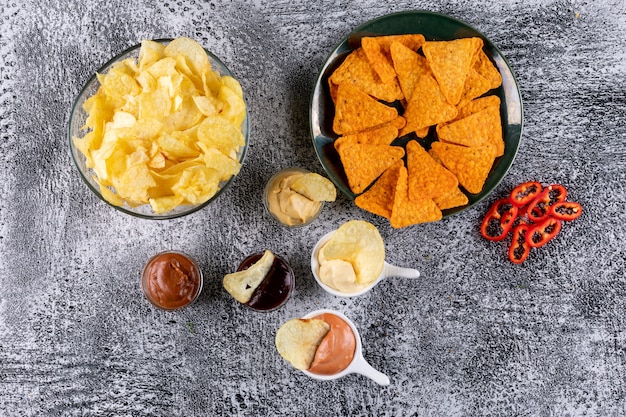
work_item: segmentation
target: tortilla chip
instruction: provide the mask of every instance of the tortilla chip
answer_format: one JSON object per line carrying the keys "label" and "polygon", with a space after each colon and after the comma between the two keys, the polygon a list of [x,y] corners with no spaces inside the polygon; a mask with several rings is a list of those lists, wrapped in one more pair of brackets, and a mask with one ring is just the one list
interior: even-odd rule
{"label": "tortilla chip", "polygon": [[465,84],[466,79],[469,72],[477,51],[482,47],[483,43],[482,39],[476,37],[472,38],[465,38],[448,41],[428,41],[423,45],[422,50],[435,77],[441,88],[442,93],[446,98],[449,104],[455,105],[459,103]]}
{"label": "tortilla chip", "polygon": [[418,202],[425,197],[429,198],[433,198],[438,195],[445,194],[453,190],[458,187],[458,181],[455,175],[431,157],[425,149],[416,140],[411,140],[406,144],[409,198],[413,201]]}
{"label": "tortilla chip", "polygon": [[461,99],[461,101],[471,100],[477,97],[479,97],[491,90],[498,87],[502,84],[502,78],[500,73],[485,53],[482,48],[477,51],[476,58],[467,77]]}
{"label": "tortilla chip", "polygon": [[418,81],[409,103],[403,116],[406,120],[407,124],[400,132],[400,136],[413,132],[419,131],[430,126],[445,122],[452,119],[457,116],[457,111],[455,107],[447,102],[434,78],[430,75],[423,75]]}
{"label": "tortilla chip", "polygon": [[493,164],[495,157],[495,151],[492,145],[473,147],[467,147],[453,144],[438,142],[433,142],[431,149],[437,156],[442,161],[443,165],[456,175],[461,186],[470,193],[475,194],[481,192]]}
{"label": "tortilla chip", "polygon": [[491,106],[469,116],[443,126],[437,126],[437,133],[440,140],[450,143],[467,146],[482,146],[490,144],[493,145],[496,152],[495,157],[504,155],[504,145],[499,106]]}
{"label": "tortilla chip", "polygon": [[333,130],[338,134],[347,134],[354,133],[384,124],[397,118],[398,114],[396,109],[385,105],[379,102],[365,93],[349,84],[339,84],[337,91],[335,117],[333,123]]}
{"label": "tortilla chip", "polygon": [[345,142],[367,144],[390,145],[398,136],[399,129],[393,125],[393,121],[378,127],[352,134],[343,136]]}
{"label": "tortilla chip", "polygon": [[408,48],[399,42],[393,42],[390,47],[390,51],[393,64],[397,77],[405,99],[409,102],[413,93],[416,84],[420,77],[425,74],[432,74],[428,66],[426,59],[413,50]]}
{"label": "tortilla chip", "polygon": [[336,103],[336,101],[338,85],[332,82],[332,81],[329,77],[328,82],[329,90],[329,94],[333,103]]}
{"label": "tortilla chip", "polygon": [[300,318],[287,321],[277,330],[275,338],[275,343],[278,353],[293,366],[299,370],[305,370],[309,368],[314,359],[317,349],[324,338],[330,330],[330,325],[322,320],[318,319],[298,319]]}
{"label": "tortilla chip", "polygon": [[329,80],[336,85],[345,84],[349,84],[370,95],[384,101],[391,102],[402,98],[403,96],[397,80],[394,79],[388,82],[383,82],[372,68],[362,48],[358,48],[349,54],[341,65],[334,71]]}
{"label": "tortilla chip", "polygon": [[400,228],[415,224],[436,221],[442,219],[442,213],[432,199],[428,198],[423,198],[416,201],[410,200],[408,194],[408,176],[406,167],[402,166],[399,171],[399,176],[397,184],[392,212],[390,219],[390,223],[393,228]]}
{"label": "tortilla chip", "polygon": [[396,187],[398,181],[400,169],[404,164],[402,160],[398,160],[382,174],[379,178],[367,191],[355,198],[355,204],[359,207],[367,211],[381,216],[387,218],[391,217]]}
{"label": "tortilla chip", "polygon": [[461,101],[457,107],[458,112],[457,117],[450,122],[462,119],[480,111],[488,107],[495,106],[500,107],[501,101],[499,97],[495,95],[491,95],[483,97],[477,98],[470,101]]}
{"label": "tortilla chip", "polygon": [[455,187],[452,191],[445,194],[441,194],[437,196],[433,197],[433,200],[441,210],[444,210],[465,205],[469,202],[468,197],[461,191],[459,187]]}
{"label": "tortilla chip", "polygon": [[423,138],[427,137],[430,129],[429,127],[424,127],[424,128],[416,130],[415,133],[418,138]]}
{"label": "tortilla chip", "polygon": [[388,168],[403,157],[405,153],[404,148],[393,146],[362,144],[356,144],[344,142],[337,146],[335,146],[338,152],[346,174],[350,188],[356,194],[360,194],[380,175]]}
{"label": "tortilla chip", "polygon": [[362,48],[371,66],[383,82],[388,83],[392,82],[396,75],[392,62],[390,51],[391,44],[395,42],[399,43],[410,49],[415,51],[424,43],[425,39],[423,35],[419,34],[407,34],[403,35],[393,35],[373,37],[365,37],[361,39]]}

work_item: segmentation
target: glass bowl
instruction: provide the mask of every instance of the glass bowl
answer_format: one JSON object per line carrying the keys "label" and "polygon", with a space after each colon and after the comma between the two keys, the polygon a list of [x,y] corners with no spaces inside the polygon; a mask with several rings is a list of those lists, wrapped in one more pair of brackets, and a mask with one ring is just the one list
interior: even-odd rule
{"label": "glass bowl", "polygon": [[[193,213],[207,206],[219,197],[232,183],[236,175],[231,176],[228,180],[219,183],[218,190],[211,198],[199,204],[179,206],[167,213],[155,213],[150,205],[131,206],[126,203],[120,206],[115,205],[105,199],[100,191],[100,187],[95,178],[94,170],[86,166],[86,158],[76,147],[73,142],[72,137],[83,137],[90,131],[84,128],[88,115],[83,106],[86,100],[97,92],[100,86],[97,75],[107,73],[114,64],[129,58],[137,58],[142,44],[137,44],[120,53],[105,64],[92,75],[81,90],[74,102],[69,119],[68,130],[68,136],[71,155],[82,178],[90,190],[96,194],[100,199],[121,212],[145,219],[172,219]],[[249,118],[248,107],[244,97],[244,102],[246,106],[246,113],[241,128],[245,143],[240,148],[236,155],[236,159],[243,165],[249,143]],[[205,49],[211,65],[212,69],[218,72],[220,76],[234,76],[216,55]],[[158,39],[153,41],[167,45],[173,39]]]}

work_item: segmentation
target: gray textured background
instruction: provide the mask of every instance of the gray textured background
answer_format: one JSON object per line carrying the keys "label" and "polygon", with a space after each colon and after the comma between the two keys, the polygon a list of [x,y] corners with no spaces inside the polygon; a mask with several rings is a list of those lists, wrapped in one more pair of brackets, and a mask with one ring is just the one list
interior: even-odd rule
{"label": "gray textured background", "polygon": [[[393,1],[161,1],[151,0],[67,1],[1,0],[0,11],[0,416],[261,416],[288,415],[337,416],[618,416],[626,414],[626,109],[626,6],[624,1]],[[317,223],[303,229],[285,230],[275,225],[261,207],[262,185],[279,168],[294,165],[320,172],[308,131],[308,102],[318,69],[337,43],[356,26],[385,13],[421,8],[444,13],[468,22],[486,34],[505,54],[517,75],[525,107],[525,128],[519,153],[508,175],[489,199],[470,210],[440,222],[396,231],[343,198],[328,205]],[[208,208],[177,221],[143,221],[118,212],[97,199],[82,182],[69,157],[66,126],[72,101],[87,78],[110,57],[145,38],[173,37],[189,35],[216,53],[242,82],[250,109],[251,143],[246,163],[233,187]],[[272,339],[280,323],[318,308],[336,308],[353,319],[362,333],[366,359],[391,378],[391,385],[383,388],[356,374],[334,382],[317,382],[291,369],[276,353]],[[488,204],[518,183],[533,179],[564,184],[586,210],[580,219],[566,226],[556,241],[533,253],[523,266],[515,266],[506,261],[506,246],[481,240],[477,228]],[[309,252],[317,238],[352,217],[377,223],[385,239],[390,262],[422,270],[420,281],[390,280],[359,299],[341,300],[325,294],[316,285],[308,267]],[[267,247],[288,259],[297,274],[297,292],[280,311],[260,314],[241,307],[221,289],[221,278],[250,253]],[[141,296],[138,273],[149,256],[164,249],[185,250],[198,260],[208,281],[198,303],[176,314],[156,310]]]}

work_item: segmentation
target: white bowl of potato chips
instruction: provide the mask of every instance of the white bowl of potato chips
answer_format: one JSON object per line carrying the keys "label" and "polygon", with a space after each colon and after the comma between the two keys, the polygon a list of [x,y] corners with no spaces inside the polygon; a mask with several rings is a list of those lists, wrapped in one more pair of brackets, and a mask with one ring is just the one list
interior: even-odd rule
{"label": "white bowl of potato chips", "polygon": [[75,101],[69,121],[69,137],[72,156],[83,178],[91,190],[103,200],[123,212],[143,218],[164,219],[179,217],[199,210],[217,198],[231,183],[240,170],[248,147],[248,112],[241,85],[219,59],[191,38],[178,38],[173,40],[145,40],[123,52],[107,63],[90,78]]}

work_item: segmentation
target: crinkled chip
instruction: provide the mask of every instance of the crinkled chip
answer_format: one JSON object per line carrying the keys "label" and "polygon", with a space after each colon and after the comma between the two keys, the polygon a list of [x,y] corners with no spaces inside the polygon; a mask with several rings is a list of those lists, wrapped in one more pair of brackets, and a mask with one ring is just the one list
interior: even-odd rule
{"label": "crinkled chip", "polygon": [[404,166],[403,160],[399,160],[384,172],[368,190],[355,198],[355,204],[359,207],[367,211],[381,216],[387,218],[391,217],[396,187],[398,181],[400,168]]}
{"label": "crinkled chip", "polygon": [[423,45],[422,50],[435,77],[441,88],[442,93],[446,98],[449,104],[456,105],[460,101],[463,91],[466,79],[477,52],[483,45],[482,39],[478,38],[463,38],[449,41],[428,41]]}
{"label": "crinkled chip", "polygon": [[259,286],[270,270],[273,264],[275,257],[271,251],[266,250],[260,259],[247,269],[232,273],[226,275],[223,280],[223,286],[231,296],[241,303],[247,303],[251,298],[255,290]]}
{"label": "crinkled chip", "polygon": [[495,157],[495,152],[493,145],[474,147],[467,147],[453,144],[438,142],[433,142],[431,149],[442,162],[444,166],[454,173],[457,177],[462,187],[470,193],[475,194],[481,192],[493,164]]}
{"label": "crinkled chip", "polygon": [[376,98],[384,101],[391,102],[402,98],[402,92],[398,83],[395,78],[386,82],[382,81],[372,68],[365,55],[362,49],[358,48],[349,54],[340,66],[330,76],[329,81],[335,85],[349,84],[370,95]]}
{"label": "crinkled chip", "polygon": [[417,82],[422,75],[427,74],[432,74],[424,57],[420,55],[414,50],[408,48],[399,42],[393,42],[390,47],[390,51],[393,64],[400,85],[405,99],[408,103],[411,98]]}
{"label": "crinkled chip", "polygon": [[361,220],[351,220],[341,225],[332,235],[330,239],[322,249],[324,257],[329,260],[339,259],[351,263],[354,269],[358,283],[366,284],[372,282],[378,278],[383,269],[385,257],[385,249],[383,240],[377,228],[371,223]]}
{"label": "crinkled chip", "polygon": [[390,225],[394,228],[401,228],[416,224],[436,221],[442,219],[442,214],[440,210],[431,198],[425,197],[415,200],[410,200],[408,193],[408,177],[407,170],[404,166],[400,168],[392,212],[390,219]]}
{"label": "crinkled chip", "polygon": [[362,47],[369,62],[374,70],[383,82],[389,83],[393,81],[396,76],[392,62],[391,54],[390,50],[393,43],[397,43],[402,45],[411,50],[416,51],[424,43],[425,39],[423,35],[419,34],[405,34],[401,35],[393,35],[373,37],[363,37],[361,40]]}
{"label": "crinkled chip", "polygon": [[278,353],[293,366],[299,370],[305,370],[309,368],[314,359],[317,349],[324,338],[330,330],[330,325],[321,319],[302,319],[298,318],[287,321],[277,330],[275,338],[275,343]]}
{"label": "crinkled chip", "polygon": [[453,119],[457,114],[456,107],[447,102],[438,85],[434,78],[430,75],[426,74],[419,78],[405,112],[403,116],[406,120],[406,125],[400,132],[401,136]]}
{"label": "crinkled chip", "polygon": [[451,143],[467,146],[483,146],[492,144],[496,152],[496,157],[500,156],[504,154],[504,145],[500,112],[500,106],[490,106],[476,113],[470,115],[464,118],[442,126],[437,126],[437,133],[440,140]]}
{"label": "crinkled chip", "polygon": [[411,140],[406,144],[409,198],[414,201],[418,202],[425,198],[433,198],[438,195],[447,193],[458,187],[458,181],[455,175],[431,157],[425,149],[416,140]]}
{"label": "crinkled chip", "polygon": [[469,202],[468,197],[461,191],[459,187],[455,187],[453,190],[447,193],[443,193],[433,197],[433,200],[439,208],[440,210],[444,210],[465,205]]}
{"label": "crinkled chip", "polygon": [[397,118],[398,114],[396,109],[379,102],[367,94],[349,84],[340,84],[337,89],[335,115],[333,123],[333,130],[338,134],[348,134],[357,132],[384,124]]}
{"label": "crinkled chip", "polygon": [[291,189],[313,201],[335,201],[336,197],[336,189],[333,183],[328,179],[316,173],[306,173],[295,179],[290,185]]}
{"label": "crinkled chip", "polygon": [[403,157],[405,153],[404,148],[393,146],[363,144],[343,143],[338,139],[339,146],[335,146],[339,154],[350,188],[355,194],[359,194],[365,190],[374,180],[388,168]]}

